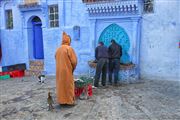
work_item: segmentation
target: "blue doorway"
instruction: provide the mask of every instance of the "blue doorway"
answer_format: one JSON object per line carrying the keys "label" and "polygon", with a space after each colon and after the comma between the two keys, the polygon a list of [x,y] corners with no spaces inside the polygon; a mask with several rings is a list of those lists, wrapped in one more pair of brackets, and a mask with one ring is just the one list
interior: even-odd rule
{"label": "blue doorway", "polygon": [[33,34],[33,55],[34,59],[44,59],[44,53],[43,42],[42,27],[42,23],[39,17],[34,17],[32,20],[32,24],[33,28],[32,26]]}

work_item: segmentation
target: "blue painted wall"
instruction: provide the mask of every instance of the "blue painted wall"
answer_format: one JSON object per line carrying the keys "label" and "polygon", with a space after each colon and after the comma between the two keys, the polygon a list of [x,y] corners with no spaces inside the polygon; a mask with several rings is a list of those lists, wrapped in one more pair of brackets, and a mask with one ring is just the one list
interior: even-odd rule
{"label": "blue painted wall", "polygon": [[155,2],[155,10],[153,14],[147,14],[143,16],[142,37],[141,47],[140,68],[141,68],[140,73],[142,78],[147,79],[153,79],[174,80],[180,80],[180,48],[178,47],[178,43],[180,39],[180,1],[178,0],[167,0],[169,1],[162,0],[158,0],[156,1]]}
{"label": "blue painted wall", "polygon": [[[135,15],[126,16],[122,15],[112,16],[101,16],[89,17],[88,12],[86,9],[86,5],[80,0],[42,0],[42,9],[30,10],[24,11],[20,11],[17,6],[21,0],[15,0],[7,2],[3,0],[0,3],[0,36],[2,47],[3,56],[2,63],[3,66],[8,65],[24,62],[29,66],[29,61],[32,57],[32,49],[31,39],[32,41],[31,32],[32,27],[29,24],[30,20],[35,16],[38,16],[42,21],[43,42],[44,46],[44,54],[45,70],[49,74],[55,74],[55,60],[54,55],[56,50],[61,44],[62,31],[66,31],[72,38],[72,46],[75,50],[78,57],[78,65],[75,74],[87,74],[89,69],[87,62],[89,60],[94,59],[94,49],[96,46],[99,38],[104,29],[108,26],[114,23],[122,27],[126,31],[130,41],[130,47],[128,53],[130,57],[129,60],[138,65],[138,70],[142,78],[165,79],[165,78],[178,80],[180,71],[179,68],[179,50],[177,42],[180,37],[177,32],[178,29],[180,18],[177,14],[178,9],[180,6],[178,0],[173,0],[173,2],[164,2],[164,0],[155,0],[155,11],[153,14],[149,14],[141,16],[141,12]],[[59,8],[59,28],[50,28],[48,22],[48,16],[47,5],[58,4]],[[5,19],[4,10],[7,9],[13,9],[14,26],[14,30],[9,30],[5,29]],[[73,26],[80,26],[80,40],[73,40],[74,33],[73,32]],[[168,52],[164,52],[168,48],[169,48]],[[139,9],[141,9],[141,5]]]}
{"label": "blue painted wall", "polygon": [[[2,65],[9,65],[13,64],[20,63],[24,62],[26,59],[26,54],[27,54],[25,50],[26,46],[25,47],[25,42],[23,38],[22,25],[21,26],[22,22],[19,12],[14,12],[19,10],[14,2],[6,2],[6,4],[1,1],[0,6],[0,24],[1,22],[0,27],[1,33],[0,37],[2,45],[2,50],[3,54],[2,59]],[[13,10],[13,17],[17,19],[14,19],[14,29],[10,30],[5,29],[5,18],[4,9],[10,9],[12,8]],[[18,16],[20,17],[17,17]]]}

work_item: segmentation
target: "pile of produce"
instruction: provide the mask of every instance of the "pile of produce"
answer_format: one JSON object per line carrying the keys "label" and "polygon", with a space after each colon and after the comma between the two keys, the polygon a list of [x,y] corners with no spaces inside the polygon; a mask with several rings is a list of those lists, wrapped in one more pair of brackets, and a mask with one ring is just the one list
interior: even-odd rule
{"label": "pile of produce", "polygon": [[93,78],[85,76],[81,76],[80,78],[76,79],[75,80],[75,87],[78,88],[82,88],[88,85],[93,83]]}
{"label": "pile of produce", "polygon": [[88,61],[89,66],[92,68],[96,68],[97,62],[98,61],[93,60],[95,61],[92,60],[90,61]]}

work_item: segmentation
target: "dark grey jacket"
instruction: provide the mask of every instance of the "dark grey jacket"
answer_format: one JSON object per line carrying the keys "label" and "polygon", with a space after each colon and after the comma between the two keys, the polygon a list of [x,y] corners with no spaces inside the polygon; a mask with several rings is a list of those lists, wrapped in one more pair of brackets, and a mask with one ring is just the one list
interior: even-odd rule
{"label": "dark grey jacket", "polygon": [[100,46],[96,47],[95,52],[95,56],[96,60],[99,60],[101,58],[108,58],[108,48],[107,47],[103,45],[104,46]]}
{"label": "dark grey jacket", "polygon": [[114,43],[110,45],[108,50],[109,54],[109,58],[112,59],[120,59],[120,58],[122,55],[122,48],[119,44],[115,43]]}

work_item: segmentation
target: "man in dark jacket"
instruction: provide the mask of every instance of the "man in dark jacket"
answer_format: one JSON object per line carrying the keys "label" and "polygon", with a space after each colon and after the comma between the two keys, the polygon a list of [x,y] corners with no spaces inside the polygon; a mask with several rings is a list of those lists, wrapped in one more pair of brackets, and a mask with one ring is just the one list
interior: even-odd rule
{"label": "man in dark jacket", "polygon": [[100,86],[99,85],[99,81],[101,73],[102,71],[102,79],[101,83],[103,87],[104,86],[106,85],[106,75],[107,71],[108,59],[108,49],[106,46],[105,47],[103,42],[99,42],[99,46],[97,48],[96,46],[95,53],[95,57],[97,61],[96,71],[94,85],[96,87]]}
{"label": "man in dark jacket", "polygon": [[112,84],[112,75],[114,72],[114,84],[117,85],[118,79],[118,75],[120,67],[120,59],[122,55],[122,47],[118,44],[114,41],[116,40],[111,40],[111,44],[108,49],[109,55],[109,83]]}

